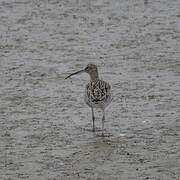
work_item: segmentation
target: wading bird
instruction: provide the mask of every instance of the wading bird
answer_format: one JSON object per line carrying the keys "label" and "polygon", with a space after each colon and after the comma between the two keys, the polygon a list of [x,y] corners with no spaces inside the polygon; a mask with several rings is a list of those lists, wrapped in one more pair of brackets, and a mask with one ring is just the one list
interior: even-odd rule
{"label": "wading bird", "polygon": [[86,68],[71,74],[64,79],[66,79],[74,75],[79,74],[85,72],[89,74],[90,76],[90,82],[86,85],[85,92],[85,103],[91,108],[92,112],[93,130],[94,133],[95,129],[95,123],[94,108],[98,108],[102,109],[103,114],[102,121],[102,136],[104,136],[104,129],[105,113],[105,109],[110,103],[112,99],[111,96],[111,89],[110,85],[106,82],[99,79],[98,73],[98,69],[96,65],[92,64],[88,64],[86,67]]}

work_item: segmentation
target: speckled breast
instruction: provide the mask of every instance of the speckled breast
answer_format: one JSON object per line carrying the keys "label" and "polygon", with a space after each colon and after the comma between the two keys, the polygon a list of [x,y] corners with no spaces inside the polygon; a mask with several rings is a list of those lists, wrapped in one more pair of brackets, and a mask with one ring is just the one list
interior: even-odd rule
{"label": "speckled breast", "polygon": [[96,80],[98,81],[93,81],[89,82],[86,86],[85,93],[85,101],[88,106],[95,108],[103,108],[103,109],[108,106],[111,101],[111,88],[109,84],[104,81],[100,80]]}

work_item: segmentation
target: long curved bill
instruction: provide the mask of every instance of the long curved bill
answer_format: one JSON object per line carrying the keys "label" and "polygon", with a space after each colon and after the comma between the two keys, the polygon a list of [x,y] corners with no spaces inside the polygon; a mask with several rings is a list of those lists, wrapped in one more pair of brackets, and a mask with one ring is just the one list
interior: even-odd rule
{"label": "long curved bill", "polygon": [[71,74],[64,79],[67,79],[72,76],[77,74],[82,73],[84,72],[84,68],[83,70],[81,70]]}

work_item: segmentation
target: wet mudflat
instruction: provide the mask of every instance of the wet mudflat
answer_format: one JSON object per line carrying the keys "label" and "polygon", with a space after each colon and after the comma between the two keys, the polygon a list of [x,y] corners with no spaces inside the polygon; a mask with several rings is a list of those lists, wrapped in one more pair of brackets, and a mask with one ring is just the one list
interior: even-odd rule
{"label": "wet mudflat", "polygon": [[[179,14],[180,4],[179,0],[168,1],[132,0],[91,0],[61,0],[0,0],[0,137],[0,179],[6,180],[23,179],[37,180],[70,179],[141,180],[149,179],[158,180],[180,180],[180,12]],[[99,137],[101,126],[101,112],[96,110],[96,120],[97,132],[93,135],[92,128],[91,111],[85,104],[83,98],[85,85],[89,79],[88,75],[83,74],[64,80],[67,75],[86,66],[89,62],[98,64],[100,76],[112,85],[114,99],[106,111],[106,120],[105,125],[107,137]]]}

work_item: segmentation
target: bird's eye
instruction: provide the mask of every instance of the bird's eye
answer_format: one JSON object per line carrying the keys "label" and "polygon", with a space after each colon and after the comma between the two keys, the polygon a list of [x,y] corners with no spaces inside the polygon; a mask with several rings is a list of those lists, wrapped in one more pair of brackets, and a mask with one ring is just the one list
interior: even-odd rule
{"label": "bird's eye", "polygon": [[88,65],[85,69],[86,70],[90,69],[89,68]]}

